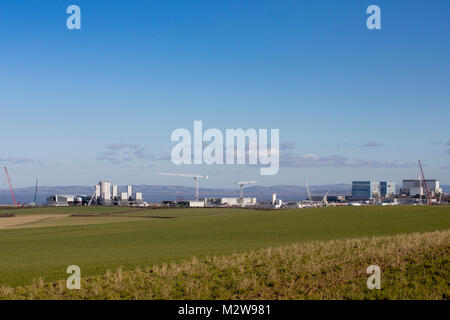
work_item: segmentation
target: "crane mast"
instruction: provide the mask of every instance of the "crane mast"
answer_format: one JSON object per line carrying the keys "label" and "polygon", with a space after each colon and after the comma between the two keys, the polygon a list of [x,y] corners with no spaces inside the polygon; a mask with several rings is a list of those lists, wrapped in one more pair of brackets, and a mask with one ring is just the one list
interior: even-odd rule
{"label": "crane mast", "polygon": [[422,166],[420,160],[418,160],[419,166],[421,171],[423,183],[424,183],[427,195],[428,200],[428,204],[431,205],[431,200],[428,188],[426,182],[425,177],[424,175]]}
{"label": "crane mast", "polygon": [[94,190],[94,192],[90,199],[88,203],[88,206],[91,206],[92,203],[94,198],[95,198],[96,194],[96,190]]}
{"label": "crane mast", "polygon": [[254,184],[258,182],[256,181],[239,181],[234,183],[236,184],[234,185],[239,185],[240,189],[240,199],[243,199],[244,197],[244,186],[250,184]]}
{"label": "crane mast", "polygon": [[328,195],[330,191],[328,190],[324,196],[322,201],[326,206],[328,203]]}
{"label": "crane mast", "polygon": [[38,182],[38,178],[36,178],[35,192],[34,195],[34,203],[36,206],[37,194]]}
{"label": "crane mast", "polygon": [[17,204],[13,190],[11,182],[7,169],[6,165],[5,164],[4,168],[6,175],[9,186],[9,187],[12,197],[14,205],[15,206],[17,206]]}

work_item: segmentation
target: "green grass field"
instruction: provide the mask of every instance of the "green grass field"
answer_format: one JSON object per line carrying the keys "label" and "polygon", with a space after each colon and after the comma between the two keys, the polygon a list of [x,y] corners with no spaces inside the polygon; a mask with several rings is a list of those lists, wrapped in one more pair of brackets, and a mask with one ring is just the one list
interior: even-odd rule
{"label": "green grass field", "polygon": [[[162,263],[177,262],[194,257],[219,256],[245,252],[251,249],[261,249],[317,240],[330,240],[356,238],[450,229],[450,206],[427,207],[423,206],[399,206],[395,207],[345,207],[275,211],[262,211],[231,209],[185,209],[135,210],[127,208],[49,208],[14,210],[15,217],[6,219],[32,218],[37,215],[44,218],[31,221],[25,220],[18,224],[2,228],[0,219],[0,285],[17,286],[30,284],[33,279],[41,277],[46,281],[54,281],[67,278],[66,267],[74,264],[80,266],[83,277],[105,274],[106,270],[114,270],[120,267],[126,271]],[[86,217],[70,217],[74,214],[109,214],[104,216]]]}
{"label": "green grass field", "polygon": [[[199,259],[194,258],[177,263],[157,265],[131,271],[118,270],[108,271],[100,276],[82,277],[80,290],[67,290],[65,280],[47,283],[39,279],[29,285],[20,287],[0,287],[0,299],[58,299],[189,299],[256,300],[278,299],[285,300],[310,299],[357,299],[450,300],[450,230],[439,231],[343,240],[317,241],[287,245],[281,247],[252,250],[237,254]],[[380,290],[371,290],[367,288],[367,267],[375,264],[381,268]]]}

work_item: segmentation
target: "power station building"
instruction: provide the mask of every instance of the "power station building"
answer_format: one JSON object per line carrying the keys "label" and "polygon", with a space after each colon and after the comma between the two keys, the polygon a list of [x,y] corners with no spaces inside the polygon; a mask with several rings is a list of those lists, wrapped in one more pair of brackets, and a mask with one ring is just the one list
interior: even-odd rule
{"label": "power station building", "polygon": [[95,194],[92,200],[92,204],[103,205],[118,205],[122,206],[137,205],[144,205],[143,196],[141,192],[132,193],[132,186],[130,185],[126,186],[126,192],[121,192],[119,196],[119,188],[116,184],[111,187],[111,183],[108,181],[101,181],[96,185]]}
{"label": "power station building", "polygon": [[395,195],[395,182],[383,181],[373,181],[370,180],[366,181],[352,181],[352,200],[368,200],[376,198],[385,197],[390,197]]}
{"label": "power station building", "polygon": [[414,179],[403,180],[403,185],[400,193],[408,196],[422,196],[426,195],[426,187],[431,196],[435,196],[444,192],[440,186],[440,181],[435,179],[424,180]]}
{"label": "power station building", "polygon": [[143,200],[143,194],[139,192],[133,194],[131,185],[126,186],[126,192],[121,192],[119,196],[118,185],[113,185],[111,189],[111,183],[108,181],[101,181],[95,186],[95,190],[92,196],[54,195],[47,197],[47,206],[68,206],[85,205],[126,206],[145,206],[146,204]]}
{"label": "power station building", "polygon": [[383,181],[381,181],[380,184],[380,193],[381,197],[390,197],[395,195],[396,190],[396,186],[395,182]]}

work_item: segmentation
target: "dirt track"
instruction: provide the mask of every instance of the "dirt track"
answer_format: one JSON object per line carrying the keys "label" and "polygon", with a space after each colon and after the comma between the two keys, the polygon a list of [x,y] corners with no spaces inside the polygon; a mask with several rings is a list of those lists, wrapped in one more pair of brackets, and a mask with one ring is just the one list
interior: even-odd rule
{"label": "dirt track", "polygon": [[25,224],[26,224],[37,221],[50,218],[61,218],[69,216],[67,215],[51,215],[41,214],[37,214],[35,215],[19,216],[3,218],[0,219],[0,230],[2,229],[17,228]]}

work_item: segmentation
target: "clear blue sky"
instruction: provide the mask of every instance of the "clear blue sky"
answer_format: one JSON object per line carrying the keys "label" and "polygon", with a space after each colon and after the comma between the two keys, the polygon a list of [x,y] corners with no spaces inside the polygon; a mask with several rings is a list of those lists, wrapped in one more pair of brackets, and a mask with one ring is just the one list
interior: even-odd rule
{"label": "clear blue sky", "polygon": [[[311,184],[348,183],[355,179],[380,179],[400,182],[402,178],[417,178],[416,160],[421,159],[428,177],[440,178],[442,183],[450,185],[450,1],[311,1],[234,1],[228,0],[160,1],[2,0],[0,4],[0,162],[7,163],[15,187],[31,186],[38,175],[42,185],[91,185],[104,178],[118,184],[169,184],[192,185],[190,180],[156,175],[158,171],[207,173],[210,179],[205,186],[230,188],[235,180],[258,180],[262,185],[285,184],[302,184],[306,178]],[[165,159],[174,144],[170,140],[170,134],[176,127],[192,130],[193,120],[202,120],[206,128],[279,128],[285,162],[277,175],[261,177],[257,168],[242,166],[175,166]],[[71,4],[80,5],[82,17],[82,29],[69,31],[66,27],[66,8]],[[381,6],[382,30],[366,29],[366,9],[371,3]],[[3,173],[0,179],[0,189],[8,188]],[[315,154],[315,161],[303,161],[306,154]]]}

